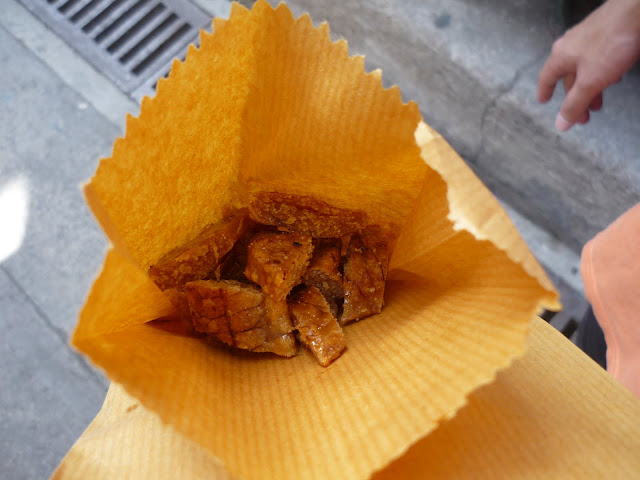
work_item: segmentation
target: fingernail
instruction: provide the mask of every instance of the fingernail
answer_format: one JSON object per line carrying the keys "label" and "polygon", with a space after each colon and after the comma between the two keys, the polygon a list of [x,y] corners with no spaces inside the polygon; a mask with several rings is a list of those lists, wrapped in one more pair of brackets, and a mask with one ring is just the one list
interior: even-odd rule
{"label": "fingernail", "polygon": [[555,126],[557,130],[561,131],[565,131],[569,129],[572,125],[572,124],[565,119],[560,112],[558,114],[555,121]]}

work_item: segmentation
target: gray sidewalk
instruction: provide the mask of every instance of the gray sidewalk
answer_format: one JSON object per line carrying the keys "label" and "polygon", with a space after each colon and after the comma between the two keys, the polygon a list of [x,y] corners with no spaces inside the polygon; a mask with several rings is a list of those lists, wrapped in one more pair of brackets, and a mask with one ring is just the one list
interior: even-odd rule
{"label": "gray sidewalk", "polygon": [[0,342],[0,356],[3,366],[0,370],[0,470],[2,478],[13,479],[46,477],[99,409],[108,383],[68,348],[68,337],[89,284],[96,273],[107,244],[84,204],[78,185],[94,172],[98,156],[107,154],[118,129],[108,122],[4,29],[0,26],[0,97],[2,101],[2,127],[0,131],[0,190],[16,180],[25,186],[28,198],[28,214],[24,240],[18,252],[0,263],[0,323],[4,333]]}
{"label": "gray sidewalk", "polygon": [[[630,77],[605,97],[605,110],[594,118],[592,125],[562,136],[553,131],[553,118],[560,102],[556,97],[552,106],[537,106],[534,95],[537,72],[559,27],[555,2],[493,2],[477,0],[381,2],[383,1],[290,1],[295,14],[310,11],[315,22],[330,20],[333,36],[350,39],[351,53],[367,54],[367,68],[382,67],[386,84],[399,84],[406,99],[417,99],[426,120],[439,129],[501,199],[533,250],[575,303],[577,312],[583,304],[578,267],[578,250],[581,243],[640,197],[639,77]],[[121,134],[126,112],[135,112],[138,106],[14,0],[0,0],[0,61],[0,119],[0,200],[9,185],[21,190],[28,199],[25,237],[16,253],[0,260],[0,326],[4,331],[0,347],[0,477],[10,479],[46,478],[99,410],[109,382],[68,347],[68,339],[90,285],[102,262],[108,243],[84,203],[79,185],[94,173],[99,157],[109,155],[114,138]],[[225,0],[199,0],[195,3],[211,13],[226,16],[231,4]]]}

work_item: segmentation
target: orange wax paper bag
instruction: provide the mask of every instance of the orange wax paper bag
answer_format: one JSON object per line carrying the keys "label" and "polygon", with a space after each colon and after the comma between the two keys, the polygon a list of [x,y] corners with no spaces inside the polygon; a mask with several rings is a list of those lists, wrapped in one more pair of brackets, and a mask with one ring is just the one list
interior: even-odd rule
{"label": "orange wax paper bag", "polygon": [[[542,307],[559,308],[557,293],[496,200],[441,137],[422,122],[417,105],[403,103],[398,88],[383,89],[379,71],[365,74],[363,57],[349,57],[346,41],[331,42],[327,24],[314,28],[308,15],[295,19],[284,4],[275,9],[259,0],[250,11],[234,3],[229,21],[214,20],[214,34],[202,33],[200,48],[190,47],[185,62],[175,61],[168,79],[159,81],[155,98],[144,98],[139,117],[128,117],[126,135],[116,140],[111,158],[103,159],[85,191],[88,202],[113,245],[83,309],[71,343],[158,417],[218,460],[231,475],[246,478],[367,478],[458,411],[472,391],[487,383],[525,349],[525,340],[531,320]],[[172,315],[172,305],[144,273],[164,254],[198,234],[205,226],[219,220],[225,208],[246,206],[258,191],[273,191],[311,196],[342,208],[366,210],[373,222],[397,224],[399,237],[391,260],[383,313],[345,328],[348,350],[328,368],[321,368],[307,351],[292,359],[236,354],[150,322]]]}

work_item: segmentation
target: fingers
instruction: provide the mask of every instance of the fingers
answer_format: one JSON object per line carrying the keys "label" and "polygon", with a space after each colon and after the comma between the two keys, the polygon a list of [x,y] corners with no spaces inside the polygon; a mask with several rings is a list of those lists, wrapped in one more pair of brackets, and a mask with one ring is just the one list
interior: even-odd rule
{"label": "fingers", "polygon": [[598,111],[602,108],[603,102],[603,96],[602,92],[597,95],[591,103],[589,107],[590,111]]}
{"label": "fingers", "polygon": [[576,122],[576,123],[584,125],[585,124],[590,120],[590,115],[589,110],[586,110],[579,118]]}
{"label": "fingers", "polygon": [[[571,89],[575,81],[576,76],[573,72],[564,76],[563,79],[563,83],[565,94],[567,94]],[[576,122],[580,124],[587,124],[590,118],[589,110],[585,110]]]}
{"label": "fingers", "polygon": [[602,98],[601,91],[594,89],[592,85],[582,82],[576,82],[577,63],[573,56],[567,54],[563,45],[564,40],[560,39],[553,44],[552,52],[541,71],[538,82],[538,100],[543,103],[550,101],[558,81],[562,78],[566,95],[561,109],[556,118],[556,128],[561,131],[566,131],[576,123],[585,124],[589,121],[590,117],[589,109],[596,111],[602,107]]}
{"label": "fingers", "polygon": [[540,73],[538,83],[538,100],[543,103],[544,103],[550,100],[553,94],[557,81],[569,74],[575,71],[575,65],[570,61],[564,59],[559,55],[553,53],[547,60]]}
{"label": "fingers", "polygon": [[589,83],[581,82],[571,74],[564,77],[565,90],[567,90],[567,94],[560,111],[556,119],[556,128],[561,131],[566,131],[576,123],[584,124],[588,122],[589,118],[589,108],[593,105],[599,108],[594,108],[595,111],[602,106],[602,97],[601,92],[596,87]]}

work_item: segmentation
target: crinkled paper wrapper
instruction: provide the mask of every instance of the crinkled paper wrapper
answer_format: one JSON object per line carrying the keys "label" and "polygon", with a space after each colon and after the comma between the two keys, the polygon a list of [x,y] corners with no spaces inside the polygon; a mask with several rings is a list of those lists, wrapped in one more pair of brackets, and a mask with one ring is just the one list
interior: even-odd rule
{"label": "crinkled paper wrapper", "polygon": [[[139,118],[128,117],[125,137],[116,140],[111,158],[103,159],[85,190],[88,202],[112,244],[102,271],[92,287],[71,343],[146,407],[207,454],[215,457],[229,474],[247,479],[366,478],[404,453],[411,445],[437,428],[439,421],[453,417],[471,392],[494,379],[497,372],[523,353],[531,320],[541,308],[558,308],[557,293],[498,203],[439,134],[423,123],[416,103],[403,103],[398,88],[383,89],[379,70],[365,74],[363,57],[349,57],[346,41],[331,42],[327,24],[315,28],[307,15],[294,19],[286,5],[274,9],[261,0],[249,11],[235,3],[229,21],[214,20],[214,34],[202,33],[200,48],[191,47],[184,62],[175,61],[168,79],[159,81],[155,98],[144,98]],[[321,368],[307,351],[292,359],[232,353],[150,321],[172,316],[172,305],[144,273],[163,254],[198,234],[205,226],[221,219],[225,208],[246,206],[256,191],[274,191],[312,196],[343,208],[366,210],[374,222],[399,225],[399,238],[392,257],[383,313],[345,328],[348,350],[328,368]]]}

